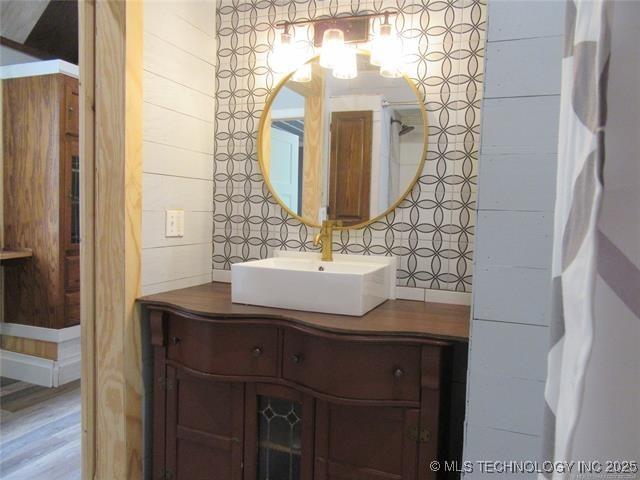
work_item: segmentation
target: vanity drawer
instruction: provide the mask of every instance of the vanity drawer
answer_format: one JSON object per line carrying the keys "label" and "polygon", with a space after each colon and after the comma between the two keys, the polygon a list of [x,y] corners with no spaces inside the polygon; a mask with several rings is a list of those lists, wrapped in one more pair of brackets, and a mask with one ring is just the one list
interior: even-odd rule
{"label": "vanity drawer", "polygon": [[231,376],[238,375],[275,376],[277,372],[278,346],[278,330],[267,326],[243,325],[217,325],[210,322],[198,321],[172,315],[168,319],[167,354],[169,359],[178,362],[186,367],[206,373]]}
{"label": "vanity drawer", "polygon": [[418,401],[420,394],[420,346],[382,344],[378,343],[335,340],[313,336],[291,331],[286,331],[283,354],[283,377],[322,393],[338,397],[353,399],[378,400]]}

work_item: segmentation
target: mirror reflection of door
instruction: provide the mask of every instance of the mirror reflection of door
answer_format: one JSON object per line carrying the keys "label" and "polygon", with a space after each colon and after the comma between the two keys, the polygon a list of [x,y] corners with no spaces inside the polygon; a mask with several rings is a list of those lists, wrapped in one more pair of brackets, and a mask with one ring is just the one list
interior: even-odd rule
{"label": "mirror reflection of door", "polygon": [[299,178],[299,137],[295,134],[276,127],[271,127],[271,147],[270,180],[279,193],[281,199],[289,209],[296,213],[299,213],[299,195],[300,191],[299,186],[300,179]]}
{"label": "mirror reflection of door", "polygon": [[[296,79],[295,75],[285,79],[272,95],[262,116],[259,137],[260,148],[258,155],[262,172],[276,201],[305,223],[318,226],[326,219],[342,221],[344,226],[363,225],[381,216],[400,201],[414,184],[424,165],[426,140],[426,111],[414,85],[406,78],[389,78],[381,76],[379,67],[372,66],[366,54],[358,54],[357,78],[348,80],[334,77],[331,70],[321,67],[316,58],[311,61],[311,77],[306,80]],[[282,131],[298,136],[298,159],[296,172],[296,139]]]}
{"label": "mirror reflection of door", "polygon": [[372,133],[373,111],[347,111],[331,113],[330,141],[329,198],[328,215],[331,220],[341,220],[345,226],[358,224],[367,221],[370,215],[371,166],[372,156]]}

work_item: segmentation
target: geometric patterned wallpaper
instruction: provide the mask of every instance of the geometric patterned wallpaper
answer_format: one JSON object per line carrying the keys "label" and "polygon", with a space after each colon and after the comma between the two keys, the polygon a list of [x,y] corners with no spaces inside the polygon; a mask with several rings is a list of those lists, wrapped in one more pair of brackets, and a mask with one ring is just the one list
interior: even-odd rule
{"label": "geometric patterned wallpaper", "polygon": [[427,157],[422,175],[410,195],[384,219],[362,229],[345,231],[335,235],[333,249],[340,253],[398,256],[397,286],[471,292],[476,199],[486,8],[486,0],[447,0],[425,1],[397,0],[253,0],[219,0],[217,7],[217,46],[214,191],[213,269],[229,269],[232,263],[269,257],[274,249],[312,250],[315,231],[289,216],[273,199],[263,181],[257,158],[257,128],[266,100],[281,77],[269,68],[270,50],[277,33],[275,26],[278,22],[374,13],[393,9],[400,13],[393,18],[404,39],[409,74],[423,96],[429,119],[429,141]]}

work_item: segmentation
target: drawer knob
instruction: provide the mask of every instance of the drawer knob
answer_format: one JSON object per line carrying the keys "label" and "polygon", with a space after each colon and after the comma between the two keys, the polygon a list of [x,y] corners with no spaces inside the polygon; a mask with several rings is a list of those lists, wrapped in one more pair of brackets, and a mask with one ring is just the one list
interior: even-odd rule
{"label": "drawer knob", "polygon": [[261,347],[257,346],[252,349],[252,353],[253,357],[257,358],[261,356],[263,352],[263,350]]}
{"label": "drawer knob", "polygon": [[170,339],[173,344],[176,345],[181,342],[181,338],[176,336],[172,336]]}
{"label": "drawer knob", "polygon": [[293,354],[292,356],[292,360],[294,364],[301,364],[303,360],[303,356],[300,354]]}
{"label": "drawer knob", "polygon": [[397,367],[396,369],[395,367],[393,374],[396,379],[402,378],[403,377],[405,373],[403,369],[399,367]]}

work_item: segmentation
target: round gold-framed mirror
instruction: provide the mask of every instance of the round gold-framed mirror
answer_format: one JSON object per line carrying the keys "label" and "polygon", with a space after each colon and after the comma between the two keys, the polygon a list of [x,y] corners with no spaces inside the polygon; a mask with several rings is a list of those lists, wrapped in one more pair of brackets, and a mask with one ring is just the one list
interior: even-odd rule
{"label": "round gold-framed mirror", "polygon": [[319,227],[324,219],[339,221],[343,228],[361,228],[382,218],[397,207],[411,191],[421,175],[426,158],[428,137],[428,118],[422,97],[411,79],[405,75],[395,78],[381,77],[379,68],[371,65],[369,52],[357,49],[355,67],[341,72],[324,68],[319,63],[319,56],[312,58],[297,70],[285,76],[270,95],[260,119],[258,134],[258,159],[265,183],[276,200],[291,216],[312,227]]}

